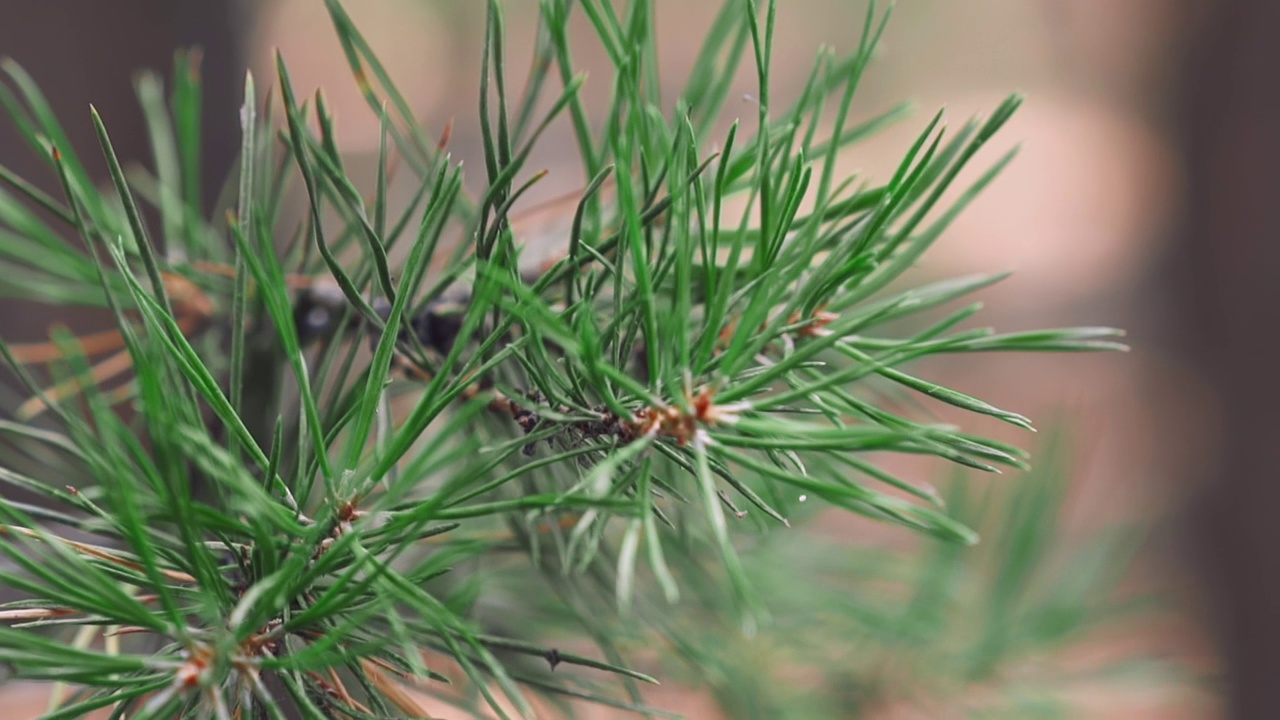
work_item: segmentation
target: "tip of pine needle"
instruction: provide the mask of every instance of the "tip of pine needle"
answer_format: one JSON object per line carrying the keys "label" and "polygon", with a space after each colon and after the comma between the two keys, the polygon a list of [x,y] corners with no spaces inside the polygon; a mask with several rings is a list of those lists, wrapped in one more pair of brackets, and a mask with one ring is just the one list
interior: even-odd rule
{"label": "tip of pine needle", "polygon": [[18,406],[14,413],[16,419],[21,422],[26,423],[31,421],[37,418],[48,410],[48,406],[40,396],[33,396]]}

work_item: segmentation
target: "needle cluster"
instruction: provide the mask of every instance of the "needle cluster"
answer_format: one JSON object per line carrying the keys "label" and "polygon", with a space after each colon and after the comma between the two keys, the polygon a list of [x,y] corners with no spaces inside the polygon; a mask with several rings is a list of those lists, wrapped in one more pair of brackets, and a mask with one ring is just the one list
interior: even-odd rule
{"label": "needle cluster", "polygon": [[[446,141],[423,128],[338,0],[325,0],[356,83],[383,129],[375,183],[359,188],[347,172],[325,97],[297,98],[283,57],[266,104],[246,77],[242,147],[227,206],[207,217],[201,208],[200,85],[191,55],[180,53],[169,90],[152,74],[137,83],[155,154],[146,168],[116,158],[104,118],[90,114],[112,184],[104,191],[72,148],[32,78],[6,60],[0,104],[63,189],[57,198],[0,168],[0,294],[110,311],[116,326],[91,339],[56,330],[50,341],[0,346],[31,398],[19,421],[0,422],[16,459],[1,471],[0,582],[20,594],[0,610],[0,660],[19,676],[67,683],[49,717],[74,717],[98,707],[137,717],[427,717],[422,698],[528,717],[570,697],[646,712],[639,685],[655,678],[631,667],[591,600],[606,591],[620,614],[720,588],[738,627],[760,628],[766,605],[741,558],[745,540],[785,528],[817,506],[840,508],[964,545],[978,537],[928,486],[889,474],[868,452],[927,453],[982,472],[1025,465],[1022,449],[887,408],[882,393],[895,388],[1028,428],[1027,418],[913,374],[911,360],[956,352],[1114,350],[1116,331],[1096,328],[1000,333],[970,324],[978,305],[934,312],[1001,279],[997,274],[914,285],[903,278],[956,216],[1014,156],[1006,152],[956,194],[955,182],[1020,105],[1018,96],[952,131],[932,117],[890,178],[836,177],[838,155],[906,113],[898,107],[855,124],[855,95],[887,20],[871,5],[861,39],[847,56],[822,48],[807,83],[784,104],[770,88],[776,6],[727,0],[673,104],[662,100],[652,2],[543,0],[531,75],[519,94],[510,90],[501,3],[489,1],[479,92],[486,192],[471,198]],[[527,160],[554,122],[572,127],[585,188],[566,205],[563,237],[531,237],[518,220],[522,197],[544,177]],[[614,67],[608,112],[594,115],[582,99],[568,29],[580,13]],[[552,605],[580,625],[567,646],[510,624],[501,604]],[[723,110],[741,64],[755,66],[758,117],[725,125]],[[541,576],[511,600],[491,580],[517,569]],[[306,193],[307,218],[292,223],[282,207],[290,186]],[[392,206],[388,185],[407,176],[416,190],[406,205]],[[548,242],[561,251],[531,270],[522,250]],[[693,547],[701,565],[668,561]]]}

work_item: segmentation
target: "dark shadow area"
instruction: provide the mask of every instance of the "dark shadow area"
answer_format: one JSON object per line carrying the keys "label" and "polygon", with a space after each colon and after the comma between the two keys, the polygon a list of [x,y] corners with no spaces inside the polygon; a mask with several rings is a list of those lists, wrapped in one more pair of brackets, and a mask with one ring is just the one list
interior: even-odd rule
{"label": "dark shadow area", "polygon": [[1274,69],[1280,65],[1276,28],[1280,28],[1280,4],[1245,1],[1214,3],[1212,13],[1203,13],[1197,40],[1186,60],[1182,98],[1183,144],[1188,182],[1182,230],[1170,251],[1171,271],[1165,277],[1183,353],[1217,395],[1220,444],[1191,511],[1195,529],[1192,540],[1212,600],[1225,658],[1231,718],[1280,718],[1280,688],[1274,679],[1280,664],[1280,529],[1274,513],[1280,497],[1276,411],[1280,404],[1280,377],[1275,373],[1280,342],[1274,330],[1280,306],[1280,283],[1275,279],[1280,260],[1280,100]]}

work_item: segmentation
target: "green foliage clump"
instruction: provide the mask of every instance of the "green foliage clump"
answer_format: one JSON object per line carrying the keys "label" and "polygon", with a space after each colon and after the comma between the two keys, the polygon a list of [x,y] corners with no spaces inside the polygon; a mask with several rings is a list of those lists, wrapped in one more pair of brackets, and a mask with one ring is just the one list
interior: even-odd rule
{"label": "green foliage clump", "polygon": [[[651,3],[543,0],[531,79],[519,95],[508,91],[502,6],[489,2],[479,103],[487,191],[468,197],[460,165],[423,128],[337,0],[326,2],[356,81],[383,129],[375,183],[361,189],[347,171],[324,98],[298,99],[283,58],[278,61],[278,103],[259,107],[253,77],[246,78],[242,150],[224,214],[201,215],[200,85],[181,54],[168,95],[154,75],[137,83],[155,155],[150,170],[126,169],[114,154],[104,118],[90,114],[113,182],[97,186],[29,75],[8,61],[0,99],[20,133],[62,183],[58,199],[0,168],[0,293],[111,312],[121,350],[97,366],[90,343],[60,332],[48,347],[0,345],[35,398],[20,410],[53,418],[56,431],[30,421],[0,423],[18,458],[0,481],[31,499],[0,500],[1,582],[24,596],[1,609],[0,658],[18,676],[73,684],[48,717],[74,717],[98,707],[137,717],[388,717],[425,713],[404,687],[502,715],[533,716],[536,702],[586,698],[647,713],[639,685],[654,679],[630,667],[626,650],[656,631],[698,667],[712,660],[668,603],[700,608],[724,637],[767,628],[771,592],[758,592],[764,533],[831,506],[940,538],[944,562],[978,536],[932,489],[895,477],[865,456],[872,451],[927,454],[983,471],[1026,466],[1022,450],[957,429],[900,416],[876,400],[886,384],[1029,429],[1028,419],[909,373],[908,361],[946,353],[1115,349],[1117,332],[1104,327],[1012,333],[963,328],[976,303],[923,323],[904,323],[988,286],[1002,275],[964,278],[903,290],[894,284],[1013,157],[1006,153],[945,204],[957,178],[1019,106],[1018,96],[949,133],[934,116],[887,181],[835,176],[838,154],[904,114],[899,107],[855,125],[850,108],[887,19],[871,6],[859,46],[844,58],[825,48],[791,107],[771,104],[774,5],[727,0],[673,106],[661,101]],[[531,270],[521,250],[542,240],[524,235],[512,211],[542,176],[526,160],[554,122],[571,124],[586,180],[554,262]],[[608,113],[593,119],[581,99],[568,36],[571,12],[583,12],[614,67]],[[736,70],[755,63],[759,118],[717,130]],[[936,633],[934,596],[924,590],[897,632]],[[388,191],[395,157],[417,188],[405,207],[392,207]],[[282,201],[299,180],[310,212],[300,227],[289,227]],[[28,369],[47,359],[57,383],[45,388]],[[108,366],[131,367],[127,385],[103,384]],[[468,681],[460,691],[445,686],[442,670],[458,668]],[[988,657],[1004,643],[996,635],[979,646]],[[606,684],[599,670],[620,677],[623,694]]]}

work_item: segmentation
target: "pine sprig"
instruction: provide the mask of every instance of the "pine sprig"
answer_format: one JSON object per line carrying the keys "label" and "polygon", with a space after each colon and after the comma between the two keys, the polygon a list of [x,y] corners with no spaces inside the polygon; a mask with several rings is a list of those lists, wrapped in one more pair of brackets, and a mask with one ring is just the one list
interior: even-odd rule
{"label": "pine sprig", "polygon": [[[961,328],[978,310],[972,304],[912,333],[901,324],[999,281],[990,275],[900,290],[899,280],[1014,155],[1002,156],[946,206],[957,178],[1020,105],[1017,95],[953,134],[934,116],[884,185],[835,177],[838,153],[903,114],[896,108],[853,126],[853,102],[888,18],[870,5],[860,45],[845,59],[826,49],[791,107],[773,107],[774,3],[726,1],[675,104],[662,104],[652,5],[543,0],[533,71],[521,96],[511,95],[501,3],[488,2],[479,99],[487,191],[467,198],[460,164],[416,122],[385,68],[336,0],[325,1],[356,83],[382,128],[375,182],[363,189],[348,177],[325,99],[295,97],[284,57],[276,59],[281,128],[247,77],[234,208],[200,216],[199,80],[185,54],[168,98],[150,75],[137,86],[152,139],[153,170],[132,170],[113,153],[107,120],[91,113],[112,183],[98,187],[29,76],[7,61],[0,103],[64,187],[58,199],[0,168],[0,290],[9,295],[112,310],[115,332],[0,348],[34,398],[19,410],[27,422],[48,411],[60,430],[7,422],[0,426],[20,447],[61,456],[83,481],[7,468],[0,481],[40,501],[0,500],[0,546],[11,564],[0,580],[23,598],[0,609],[0,659],[22,676],[78,686],[49,716],[69,718],[102,706],[142,716],[426,716],[408,688],[503,716],[539,713],[533,697],[585,698],[651,715],[637,683],[655,679],[630,666],[607,622],[592,620],[602,598],[680,642],[652,609],[655,599],[709,598],[753,632],[767,619],[740,527],[783,532],[799,515],[796,496],[969,545],[978,534],[929,487],[893,476],[864,456],[871,451],[928,454],[984,471],[1027,465],[1020,449],[884,409],[863,389],[873,376],[956,407],[1030,429],[1030,419],[904,370],[911,360],[953,352],[1120,349],[1114,329],[1093,328],[1007,333]],[[585,189],[566,206],[566,237],[530,237],[516,208],[543,174],[527,162],[553,122],[570,123],[582,158]],[[534,567],[551,593],[528,604],[553,602],[583,628],[596,652],[564,650],[487,612],[492,573]],[[566,29],[580,10],[614,66],[612,104],[593,126]],[[758,116],[717,134],[734,69],[749,61],[756,67]],[[285,186],[300,178],[310,212],[300,228],[286,227],[280,212]],[[401,158],[417,189],[405,208],[389,202],[392,158]],[[563,252],[536,268],[520,260],[525,247],[551,241]],[[695,569],[727,578],[728,593],[691,583]],[[589,670],[618,675],[627,699],[601,687]],[[47,363],[57,383],[46,388],[29,370]],[[455,670],[468,678],[461,694],[440,681]],[[542,116],[540,99],[557,78],[562,88]],[[404,263],[392,262],[396,242],[411,243]],[[155,238],[143,219],[153,209],[161,220]],[[88,638],[77,647],[62,641],[68,629]]]}

